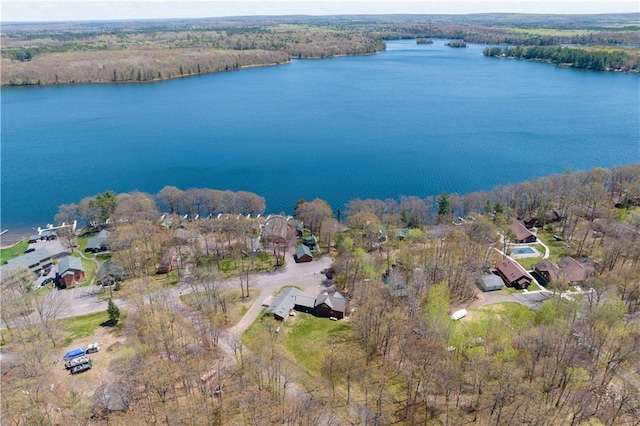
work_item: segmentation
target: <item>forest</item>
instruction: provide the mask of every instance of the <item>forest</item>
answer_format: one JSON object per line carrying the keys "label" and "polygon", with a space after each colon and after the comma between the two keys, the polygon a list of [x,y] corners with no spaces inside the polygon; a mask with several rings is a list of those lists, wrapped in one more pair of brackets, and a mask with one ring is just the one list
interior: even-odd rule
{"label": "forest", "polygon": [[[576,65],[588,69],[638,71],[640,33],[637,14],[572,16],[554,15],[481,15],[405,15],[310,17],[271,17],[150,21],[27,24],[4,23],[0,32],[2,64],[1,85],[35,85],[97,83],[149,82],[239,69],[243,67],[282,64],[294,59],[373,54],[385,50],[384,40],[443,38],[492,45],[505,45],[521,48],[525,53],[511,56],[528,59],[548,59],[552,49],[568,45],[590,48],[574,50],[563,47],[561,63],[577,55]],[[550,50],[533,48],[542,46],[555,46]]]}
{"label": "forest", "polygon": [[[77,219],[85,223],[82,232],[59,235],[71,250],[81,251],[98,229],[109,229],[110,252],[88,258],[99,264],[92,287],[108,283],[97,296],[120,307],[77,318],[64,318],[58,296],[72,290],[33,289],[26,278],[2,286],[2,424],[276,424],[321,425],[366,424],[639,425],[640,414],[640,164],[559,174],[481,192],[395,199],[354,199],[345,206],[332,206],[320,199],[299,201],[287,222],[286,237],[277,242],[263,239],[267,216],[264,197],[248,192],[166,186],[158,194],[105,192],[59,207],[56,223]],[[299,312],[282,322],[264,313],[239,336],[232,334],[253,303],[269,295],[261,293],[261,276],[275,277],[294,267],[290,252],[306,235],[318,240],[310,265],[328,258],[332,265],[324,283],[349,297],[347,319],[335,321]],[[536,222],[538,241],[550,248],[551,261],[570,256],[593,266],[595,273],[580,284],[581,292],[565,279],[553,281],[537,293],[548,295],[532,306],[522,302],[529,292],[507,287],[491,294],[480,292],[476,280],[503,258],[512,235],[509,222],[525,216]],[[100,338],[103,344],[92,369],[79,375],[63,375],[55,356],[86,341]],[[171,252],[176,266],[170,273],[157,274],[157,264]],[[470,314],[457,322],[449,316],[462,307]]]}
{"label": "forest", "polygon": [[486,56],[546,61],[555,64],[583,69],[602,71],[625,71],[640,70],[640,56],[637,51],[617,48],[598,48],[588,47],[582,48],[554,46],[518,46],[514,47],[488,47],[482,52]]}

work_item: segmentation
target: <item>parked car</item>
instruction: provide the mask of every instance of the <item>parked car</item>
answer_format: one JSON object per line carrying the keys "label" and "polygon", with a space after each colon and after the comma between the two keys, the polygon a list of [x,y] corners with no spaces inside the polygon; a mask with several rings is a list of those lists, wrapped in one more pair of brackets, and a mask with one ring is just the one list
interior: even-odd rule
{"label": "parked car", "polygon": [[24,251],[25,254],[35,251],[35,248],[29,248]]}
{"label": "parked car", "polygon": [[51,271],[51,267],[47,268],[46,268],[43,273],[43,277],[44,276],[48,275]]}
{"label": "parked car", "polygon": [[53,282],[54,282],[54,278],[49,277],[42,281],[41,286],[42,287],[43,287]]}
{"label": "parked car", "polygon": [[100,347],[99,343],[92,343],[87,346],[87,353],[94,353],[99,351],[100,349]]}
{"label": "parked car", "polygon": [[70,370],[71,374],[75,374],[91,369],[92,366],[90,361],[89,361],[82,364],[75,366]]}

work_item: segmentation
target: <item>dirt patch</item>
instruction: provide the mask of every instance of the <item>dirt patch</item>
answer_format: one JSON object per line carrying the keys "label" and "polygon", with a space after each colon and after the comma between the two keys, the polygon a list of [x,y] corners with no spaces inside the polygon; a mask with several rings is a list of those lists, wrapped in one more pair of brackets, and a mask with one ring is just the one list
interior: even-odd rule
{"label": "dirt patch", "polygon": [[[125,339],[114,335],[112,327],[101,327],[96,330],[93,336],[76,340],[70,345],[66,347],[61,347],[58,351],[58,356],[53,361],[50,371],[51,383],[53,386],[53,391],[60,394],[65,394],[71,390],[73,390],[84,397],[91,397],[98,386],[105,381],[108,374],[107,369],[111,361],[118,352],[117,348],[123,343]],[[79,374],[73,375],[66,369],[62,358],[66,352],[78,347],[87,347],[87,345],[95,342],[99,343],[101,347],[100,351],[88,355],[92,363],[92,368]]]}

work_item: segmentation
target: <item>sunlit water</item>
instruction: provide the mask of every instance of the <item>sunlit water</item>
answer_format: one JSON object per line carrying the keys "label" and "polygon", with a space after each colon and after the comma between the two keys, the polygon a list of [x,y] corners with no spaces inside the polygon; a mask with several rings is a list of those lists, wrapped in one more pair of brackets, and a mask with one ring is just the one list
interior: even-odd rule
{"label": "sunlit water", "polygon": [[483,57],[480,44],[464,49],[447,48],[441,39],[430,45],[416,45],[415,41],[390,41],[384,54],[317,60],[299,60],[283,66],[258,68],[149,84],[91,85],[2,89],[2,139],[1,226],[16,235],[52,221],[59,204],[78,202],[85,196],[111,189],[120,192],[138,190],[155,193],[167,185],[252,191],[266,197],[268,212],[291,212],[297,199],[324,198],[337,210],[352,198],[396,198],[401,195],[433,196],[443,191],[465,193],[559,172],[640,162],[640,78],[636,75],[580,71],[539,63]]}

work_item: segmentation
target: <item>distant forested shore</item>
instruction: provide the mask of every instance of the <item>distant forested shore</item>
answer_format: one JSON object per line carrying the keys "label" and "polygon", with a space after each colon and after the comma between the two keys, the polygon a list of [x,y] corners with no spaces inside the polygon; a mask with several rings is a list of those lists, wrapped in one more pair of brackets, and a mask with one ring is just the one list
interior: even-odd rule
{"label": "distant forested shore", "polygon": [[640,56],[637,49],[610,48],[596,47],[573,47],[551,46],[512,46],[508,47],[488,47],[484,49],[483,55],[493,57],[503,57],[544,61],[558,65],[597,71],[613,71],[636,72],[640,71]]}
{"label": "distant forested shore", "polygon": [[[515,46],[514,50],[491,48],[492,56],[508,56],[540,59],[562,64],[571,63],[578,68],[598,70],[638,70],[639,62],[640,28],[637,23],[640,14],[590,15],[485,15],[403,15],[304,17],[266,17],[149,21],[26,24],[4,23],[1,31],[2,85],[36,85],[102,83],[147,82],[239,69],[244,67],[286,63],[292,59],[317,58],[378,53],[385,49],[385,40],[442,38],[457,40],[461,43],[500,44]],[[555,59],[550,56],[562,45],[581,47],[577,51],[561,49],[561,57]],[[576,56],[575,62],[567,62],[571,55]]]}

